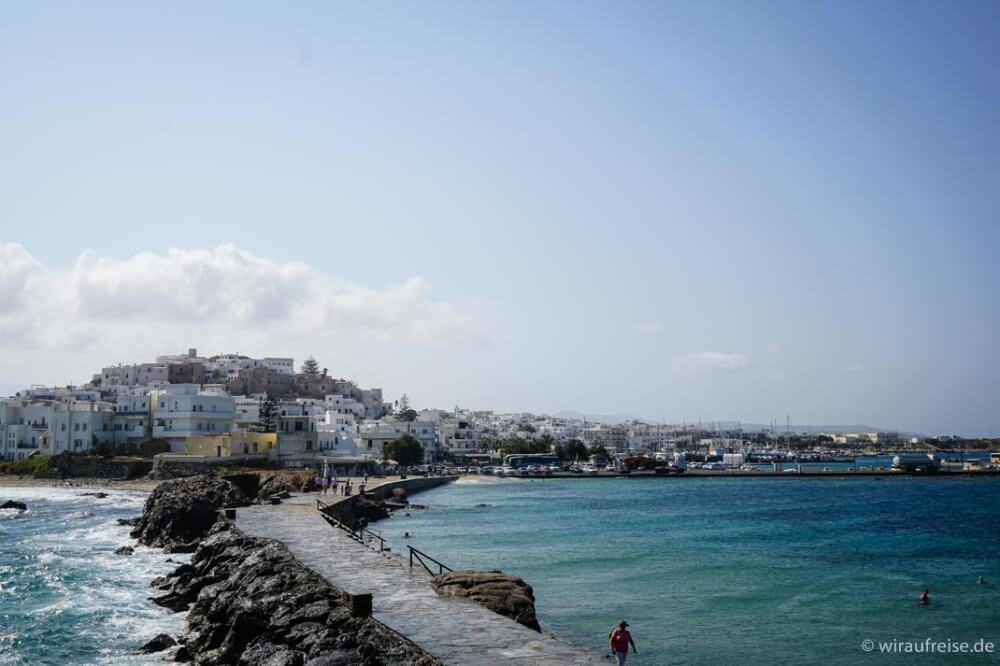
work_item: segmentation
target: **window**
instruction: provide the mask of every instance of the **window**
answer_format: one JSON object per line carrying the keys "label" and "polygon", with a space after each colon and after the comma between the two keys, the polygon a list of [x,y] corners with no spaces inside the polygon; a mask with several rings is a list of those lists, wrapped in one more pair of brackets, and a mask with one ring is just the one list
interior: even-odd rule
{"label": "window", "polygon": [[87,423],[83,423],[82,426],[82,431],[86,432],[87,430]]}
{"label": "window", "polygon": [[80,428],[80,424],[79,423],[75,423],[74,426],[74,432],[78,432]]}
{"label": "window", "polygon": [[64,432],[66,431],[66,425],[67,424],[63,423],[61,425],[61,431]]}
{"label": "window", "polygon": [[197,430],[199,430],[199,431],[203,430],[203,424],[199,422],[197,425]]}

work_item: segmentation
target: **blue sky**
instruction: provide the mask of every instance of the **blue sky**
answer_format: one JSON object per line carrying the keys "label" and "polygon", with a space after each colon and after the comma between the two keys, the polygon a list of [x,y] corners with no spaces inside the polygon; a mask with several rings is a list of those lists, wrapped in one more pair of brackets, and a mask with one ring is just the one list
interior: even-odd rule
{"label": "blue sky", "polygon": [[[313,354],[333,371],[426,406],[631,413],[654,419],[859,423],[933,433],[1000,435],[997,269],[1000,174],[1000,4],[983,2],[413,3],[6,3],[0,8],[0,240],[7,242],[0,316],[0,387],[85,379],[104,362],[132,361],[197,345],[203,353]],[[294,316],[278,305],[300,278],[310,285]],[[249,271],[251,287],[231,287]],[[165,310],[148,303],[175,298]]]}

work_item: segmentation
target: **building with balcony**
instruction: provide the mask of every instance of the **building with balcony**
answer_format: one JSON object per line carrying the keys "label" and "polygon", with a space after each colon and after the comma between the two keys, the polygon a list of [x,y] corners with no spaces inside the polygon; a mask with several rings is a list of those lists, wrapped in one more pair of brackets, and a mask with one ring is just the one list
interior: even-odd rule
{"label": "building with balcony", "polygon": [[152,437],[166,440],[170,445],[172,452],[183,453],[186,449],[185,441],[187,437],[221,435],[230,433],[233,429],[235,418],[235,403],[234,398],[217,389],[203,388],[195,384],[171,384],[151,393],[153,405],[153,420]]}

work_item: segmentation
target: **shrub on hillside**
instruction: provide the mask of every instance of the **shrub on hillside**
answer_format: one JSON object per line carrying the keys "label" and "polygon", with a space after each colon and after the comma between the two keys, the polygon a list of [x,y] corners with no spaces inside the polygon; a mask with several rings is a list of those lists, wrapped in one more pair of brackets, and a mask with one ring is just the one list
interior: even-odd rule
{"label": "shrub on hillside", "polygon": [[0,461],[0,474],[25,475],[33,475],[40,472],[44,472],[49,466],[49,456],[36,455],[25,459],[13,461]]}

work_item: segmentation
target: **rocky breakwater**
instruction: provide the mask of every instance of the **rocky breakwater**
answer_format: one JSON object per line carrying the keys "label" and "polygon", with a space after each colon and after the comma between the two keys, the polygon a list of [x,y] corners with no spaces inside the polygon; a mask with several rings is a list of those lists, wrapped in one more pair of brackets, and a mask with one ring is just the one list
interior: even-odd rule
{"label": "rocky breakwater", "polygon": [[[261,485],[257,475],[232,475],[227,477],[203,476],[162,483],[151,495],[133,533],[144,544],[163,547],[170,552],[193,552],[190,563],[180,565],[172,574],[154,580],[152,585],[161,592],[151,600],[174,611],[188,611],[186,631],[178,637],[173,660],[201,665],[227,664],[249,666],[444,666],[441,662],[404,637],[371,618],[354,613],[352,599],[300,563],[283,544],[275,541],[247,536],[220,517],[220,508],[245,505],[282,488],[277,483]],[[144,653],[171,648],[172,637],[163,635],[141,648]]]}
{"label": "rocky breakwater", "polygon": [[142,544],[162,548],[167,552],[192,552],[219,518],[219,511],[224,508],[245,506],[256,501],[259,487],[259,476],[252,474],[221,476],[207,475],[164,482],[157,487],[146,501],[143,512],[131,534]]}
{"label": "rocky breakwater", "polygon": [[176,660],[205,664],[238,664],[242,666],[377,666],[386,665],[441,666],[440,662],[416,645],[369,617],[355,617],[349,598],[295,559],[280,542],[247,536],[228,523],[220,521],[198,547],[189,564],[181,566],[171,575],[153,582],[163,593],[152,601],[175,610],[189,610],[187,632],[180,636]]}
{"label": "rocky breakwater", "polygon": [[445,596],[467,597],[489,609],[536,631],[542,631],[536,617],[533,589],[521,578],[496,572],[466,571],[449,572],[432,578],[431,585],[438,594]]}

